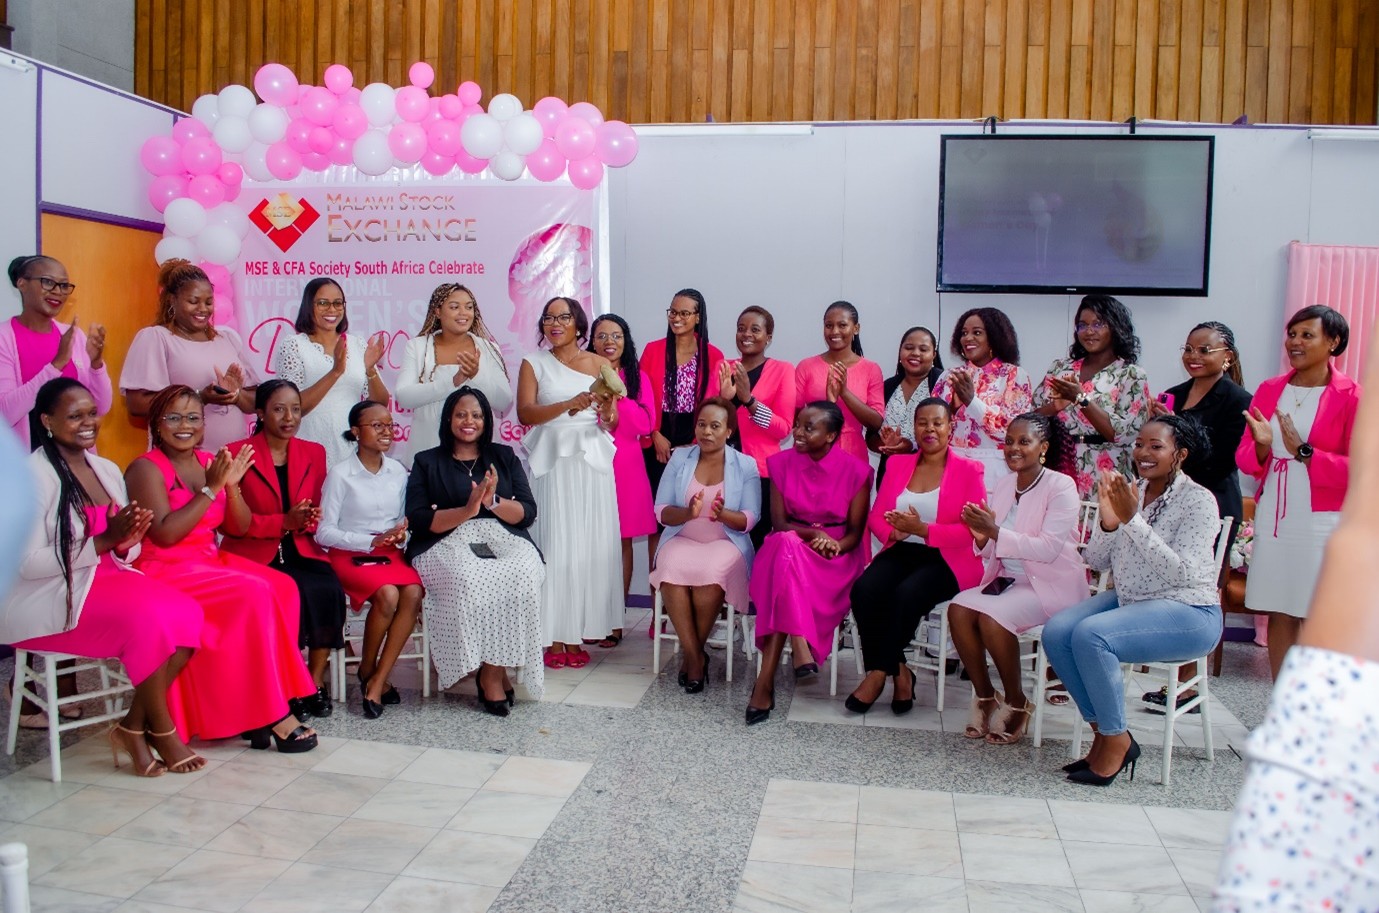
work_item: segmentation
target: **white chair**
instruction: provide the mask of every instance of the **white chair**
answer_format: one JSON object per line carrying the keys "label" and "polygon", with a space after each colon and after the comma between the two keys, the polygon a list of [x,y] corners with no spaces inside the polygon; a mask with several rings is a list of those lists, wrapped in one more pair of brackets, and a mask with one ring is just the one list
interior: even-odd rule
{"label": "white chair", "polygon": [[[346,648],[332,650],[330,661],[330,672],[332,683],[332,696],[336,703],[343,703],[346,699],[349,667],[360,665],[363,637],[362,633],[353,633],[352,628],[363,625],[369,606],[366,602],[365,607],[357,617],[347,617],[345,636]],[[425,613],[420,612],[417,623],[397,661],[416,660],[422,681],[422,698],[429,698],[431,694],[431,665]]]}
{"label": "white chair", "polygon": [[[733,605],[725,602],[723,606],[725,615],[717,620],[706,645],[723,647],[725,651],[726,681],[732,682],[734,651],[733,647],[736,632],[740,626],[745,643],[749,638],[745,616],[738,616]],[[652,629],[655,633],[653,640],[653,675],[659,675],[661,670],[662,641],[669,641],[672,645],[672,655],[679,652],[680,642],[673,625],[667,624],[659,587],[655,592],[653,610]],[[744,653],[749,647],[744,643]]]}
{"label": "white chair", "polygon": [[853,654],[856,673],[860,678],[864,673],[863,657],[860,646],[855,619],[850,610],[834,631],[829,663],[830,667],[830,696],[837,696],[838,670],[838,662],[837,657],[843,646],[844,637],[847,636]]}
{"label": "white chair", "polygon": [[[949,600],[937,604],[932,611],[921,619],[915,637],[910,646],[911,656],[907,663],[914,672],[930,672],[936,675],[936,710],[942,713],[944,706],[948,659],[956,659],[956,652],[948,649],[950,639],[947,613]],[[931,657],[928,652],[931,642],[930,633],[936,626],[938,634],[938,655]]]}
{"label": "white chair", "polygon": [[29,868],[27,846],[19,841],[0,845],[0,897],[3,901],[3,913],[30,913]]}
{"label": "white chair", "polygon": [[[132,693],[133,686],[123,668],[112,668],[113,659],[90,659],[66,654],[15,649],[15,678],[9,718],[7,753],[13,755],[16,749],[20,712],[25,697],[47,714],[51,778],[54,783],[61,782],[60,733],[73,729],[122,719],[125,715],[124,693]],[[68,697],[59,697],[57,690],[57,663],[72,660],[75,664],[60,671],[65,675],[91,670],[99,670],[101,683],[99,690],[82,692]],[[77,720],[64,720],[60,714],[61,707],[98,699],[104,700],[105,713],[85,715]],[[30,657],[42,659],[42,673],[30,668]]]}

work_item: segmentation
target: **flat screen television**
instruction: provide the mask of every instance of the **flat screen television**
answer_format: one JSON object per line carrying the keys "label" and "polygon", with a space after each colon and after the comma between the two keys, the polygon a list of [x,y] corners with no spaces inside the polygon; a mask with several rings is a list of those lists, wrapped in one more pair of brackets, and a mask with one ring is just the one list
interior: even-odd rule
{"label": "flat screen television", "polygon": [[1214,142],[1211,136],[945,135],[942,139],[939,204],[937,290],[941,292],[994,292],[1206,296],[1208,285]]}

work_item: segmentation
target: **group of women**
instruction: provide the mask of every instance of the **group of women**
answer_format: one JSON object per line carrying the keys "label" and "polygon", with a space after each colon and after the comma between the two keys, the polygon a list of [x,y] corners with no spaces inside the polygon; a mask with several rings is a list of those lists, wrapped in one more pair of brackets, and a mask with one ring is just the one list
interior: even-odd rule
{"label": "group of women", "polygon": [[[636,537],[648,537],[654,586],[684,649],[679,681],[688,693],[703,691],[711,663],[704,645],[725,602],[754,615],[763,664],[745,713],[749,725],[770,717],[776,672],[787,651],[796,677],[816,675],[847,612],[854,614],[867,673],[846,706],[867,713],[893,678],[892,712],[913,707],[915,682],[904,655],[921,615],[947,600],[955,645],[974,683],[968,735],[1003,745],[1020,740],[1031,713],[1018,668],[1018,633],[1041,623],[1051,661],[1098,738],[1071,778],[1108,783],[1139,751],[1125,730],[1118,661],[1197,657],[1221,634],[1213,553],[1220,517],[1241,514],[1236,465],[1261,479],[1261,530],[1247,604],[1282,616],[1271,624],[1271,651],[1286,652],[1345,488],[1349,426],[1360,390],[1330,363],[1348,342],[1344,318],[1322,305],[1302,310],[1288,322],[1289,372],[1246,394],[1231,330],[1216,322],[1193,327],[1181,356],[1190,380],[1152,400],[1128,309],[1111,296],[1087,296],[1076,312],[1073,346],[1036,387],[1023,369],[1015,330],[999,309],[975,308],[957,319],[948,347],[958,363],[944,371],[935,333],[921,326],[905,332],[891,379],[863,355],[858,309],[840,300],[824,310],[825,351],[794,366],[768,356],[775,319],[759,306],[739,314],[733,360],[708,342],[706,299],[692,288],[671,297],[665,335],[638,351],[626,320],[609,313],[591,321],[578,300],[549,300],[514,385],[529,469],[494,436],[494,416],[515,402],[509,371],[469,288],[437,287],[392,393],[415,413],[411,472],[388,454],[397,433],[377,366],[382,347],[349,334],[344,289],[327,277],[306,284],[293,336],[276,350],[275,379],[260,382],[236,333],[214,326],[211,283],[197,267],[175,260],[162,267],[159,318],[133,340],[119,383],[132,414],[148,420],[151,449],[123,474],[92,451],[112,390],[103,362],[104,331],[55,322],[73,287],[61,263],[39,255],[10,264],[23,311],[0,329],[0,401],[9,424],[36,444],[33,461],[50,519],[31,544],[32,571],[0,612],[0,640],[83,655],[121,655],[141,689],[111,741],[145,776],[199,766],[185,740],[245,733],[257,746],[304,751],[316,737],[304,721],[332,712],[323,677],[349,611],[369,606],[358,674],[364,715],[375,719],[400,699],[388,676],[422,612],[442,687],[473,673],[483,709],[503,716],[515,702],[511,668],[534,697],[542,693],[544,669],[588,664],[587,646],[619,644]],[[1117,588],[1088,600],[1085,564],[1112,571]],[[159,606],[138,632],[119,628],[122,605]],[[1080,502],[1097,501],[1100,523],[1079,529]],[[259,420],[245,439],[243,413]]]}

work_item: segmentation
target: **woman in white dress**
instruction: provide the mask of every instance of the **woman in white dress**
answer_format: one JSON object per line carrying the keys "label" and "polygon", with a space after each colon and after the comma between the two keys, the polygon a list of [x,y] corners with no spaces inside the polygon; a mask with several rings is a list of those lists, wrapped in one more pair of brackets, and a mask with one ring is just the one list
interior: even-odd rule
{"label": "woman in white dress", "polygon": [[306,283],[295,324],[296,334],[280,341],[274,352],[274,371],[278,377],[293,382],[301,390],[302,416],[297,437],[324,446],[328,470],[354,455],[354,447],[341,436],[349,426],[349,411],[364,398],[387,404],[390,396],[376,367],[385,350],[382,334],[374,337],[366,343],[357,336],[347,335],[348,325],[345,294],[339,284],[330,277],[317,277]]}
{"label": "woman in white dress", "polygon": [[403,460],[410,467],[413,455],[439,445],[438,431],[443,403],[454,390],[466,385],[481,390],[487,398],[497,421],[512,406],[513,396],[508,370],[498,345],[485,324],[474,294],[462,284],[444,283],[433,291],[421,331],[405,347],[396,393],[398,404],[414,411],[407,451]]}
{"label": "woman in white dress", "polygon": [[535,541],[548,563],[542,599],[544,641],[550,645],[544,663],[552,668],[586,666],[590,655],[580,647],[581,641],[602,639],[623,625],[624,606],[621,594],[621,540],[613,466],[615,446],[610,430],[617,426],[618,412],[615,397],[597,399],[589,390],[601,367],[611,365],[602,355],[581,350],[590,326],[582,306],[571,298],[558,297],[546,302],[539,329],[546,346],[522,361],[518,387],[518,419],[531,427],[524,438],[539,517],[533,528]]}
{"label": "woman in white dress", "polygon": [[1362,388],[1332,365],[1331,358],[1345,352],[1350,332],[1342,314],[1322,304],[1300,309],[1287,324],[1285,347],[1291,370],[1261,383],[1246,414],[1247,427],[1235,455],[1239,468],[1258,479],[1254,549],[1244,602],[1250,610],[1269,613],[1268,648],[1273,677],[1277,678],[1288,650],[1296,643],[1320,569],[1325,543],[1337,525],[1349,478],[1350,439]]}

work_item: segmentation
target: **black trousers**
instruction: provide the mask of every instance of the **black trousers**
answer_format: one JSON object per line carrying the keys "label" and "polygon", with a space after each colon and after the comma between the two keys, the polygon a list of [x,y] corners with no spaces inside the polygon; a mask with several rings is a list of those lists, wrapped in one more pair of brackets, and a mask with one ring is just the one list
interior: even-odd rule
{"label": "black trousers", "polygon": [[867,671],[881,671],[888,675],[896,675],[904,661],[904,651],[913,639],[920,620],[940,602],[950,599],[960,591],[956,579],[937,548],[918,543],[899,542],[879,553],[851,589],[851,605]]}
{"label": "black trousers", "polygon": [[765,538],[772,530],[770,509],[771,501],[771,487],[770,480],[766,478],[760,478],[761,492],[761,515],[756,524],[749,533],[750,538],[756,551],[760,551]]}

